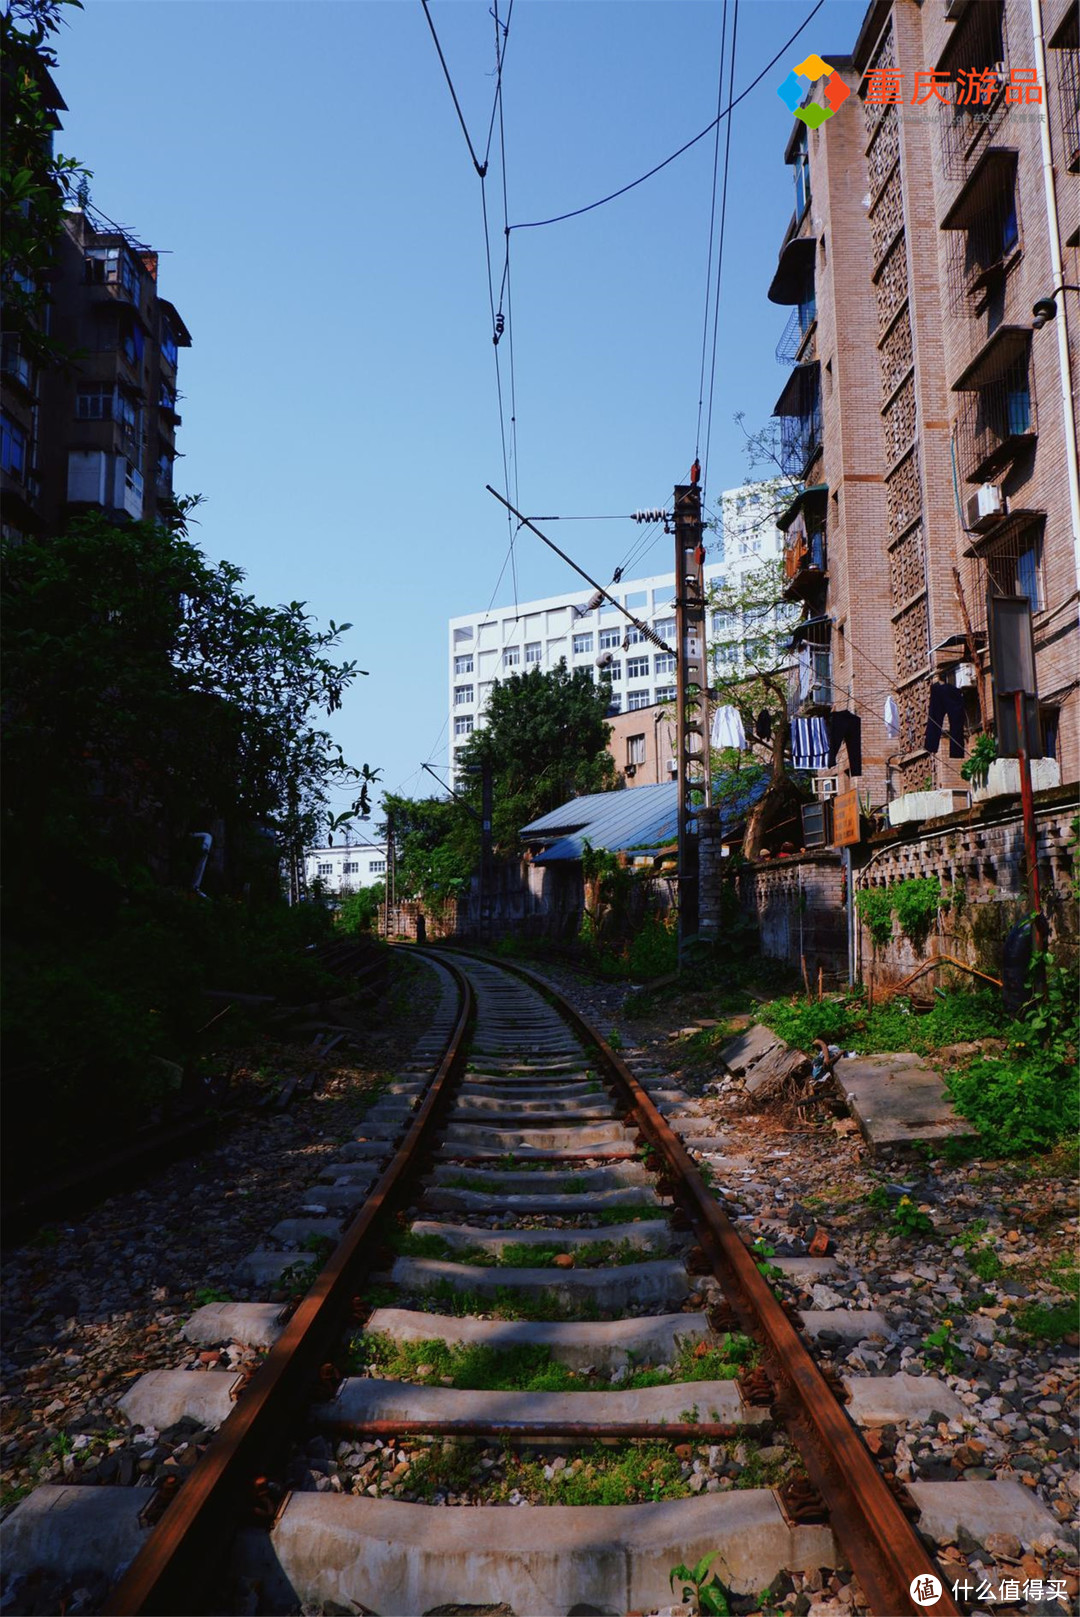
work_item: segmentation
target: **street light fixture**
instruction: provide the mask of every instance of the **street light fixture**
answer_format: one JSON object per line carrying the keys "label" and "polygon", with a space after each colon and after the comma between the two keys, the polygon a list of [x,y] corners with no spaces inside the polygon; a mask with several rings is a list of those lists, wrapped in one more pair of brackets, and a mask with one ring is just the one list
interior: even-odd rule
{"label": "street light fixture", "polygon": [[1057,306],[1056,299],[1059,294],[1066,291],[1080,292],[1080,286],[1062,283],[1050,296],[1038,300],[1033,307],[1033,329],[1040,330],[1047,324],[1055,319],[1057,314]]}

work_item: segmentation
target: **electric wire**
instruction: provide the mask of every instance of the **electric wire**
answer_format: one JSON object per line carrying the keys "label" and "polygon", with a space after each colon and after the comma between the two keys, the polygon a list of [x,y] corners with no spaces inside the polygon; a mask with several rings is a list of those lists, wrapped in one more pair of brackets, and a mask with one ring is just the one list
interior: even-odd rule
{"label": "electric wire", "polygon": [[722,13],[720,55],[718,74],[717,106],[709,215],[709,231],[699,384],[699,394],[695,440],[695,458],[699,459],[701,427],[703,408],[705,372],[715,226],[716,220],[716,198],[719,158],[720,134],[723,95],[728,3],[724,0]]}
{"label": "electric wire", "polygon": [[[711,132],[718,120],[714,119],[707,126],[668,157],[635,180],[590,204],[544,219],[517,223],[509,227],[512,231],[546,227],[588,213],[624,195],[667,167]],[[718,117],[725,118],[753,91],[805,30],[824,4],[826,0],[817,0],[802,23],[746,88],[730,101]]]}
{"label": "electric wire", "polygon": [[[705,451],[701,479],[703,493],[706,486],[711,437],[716,374],[716,358],[728,192],[731,140],[733,120],[729,115],[725,133],[725,150],[719,228],[715,298],[713,314],[712,345]],[[739,0],[734,0],[729,79],[733,80],[735,67],[739,10]]]}
{"label": "electric wire", "polygon": [[[505,251],[503,281],[506,303],[506,325],[509,359],[510,405],[510,432],[512,463],[514,470],[514,503],[520,508],[515,358],[514,351],[514,330],[510,257],[510,239],[504,117],[504,98],[501,90],[503,66],[513,0],[511,2],[503,35],[499,35],[498,0],[494,0],[494,13],[496,29],[497,88],[496,100],[498,111],[501,187],[502,191]],[[513,530],[510,555],[515,611],[518,605],[517,569],[513,543],[517,530]],[[509,478],[507,477],[506,493],[509,498]]]}
{"label": "electric wire", "polygon": [[482,164],[477,157],[441,46],[429,8],[428,0],[421,0],[425,14],[465,140],[476,171],[483,178],[487,164]]}

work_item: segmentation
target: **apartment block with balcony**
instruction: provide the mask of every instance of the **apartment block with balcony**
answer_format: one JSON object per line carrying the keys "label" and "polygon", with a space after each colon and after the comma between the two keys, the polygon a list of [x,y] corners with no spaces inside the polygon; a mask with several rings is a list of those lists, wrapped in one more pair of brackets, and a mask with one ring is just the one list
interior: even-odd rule
{"label": "apartment block with balcony", "polygon": [[5,408],[4,490],[7,522],[25,531],[58,531],[74,511],[97,508],[115,521],[153,519],[172,496],[178,413],[177,372],[179,349],[190,345],[191,337],[176,308],[158,293],[158,254],[87,205],[67,213],[49,285],[49,334],[72,361],[48,365],[38,374],[12,377],[18,356],[4,347],[5,392],[15,386],[32,393],[32,403],[14,454],[7,449],[8,419]]}
{"label": "apartment block with balcony", "polygon": [[[1016,739],[992,686],[987,627],[990,596],[1026,597],[1033,611],[1039,702],[1032,712],[1035,750],[1057,758],[1067,780],[1078,776],[1077,511],[1074,438],[1080,299],[1068,291],[1058,293],[1056,324],[1034,328],[1032,306],[1055,290],[1054,243],[1068,284],[1077,285],[1078,152],[1076,5],[1050,0],[1040,6],[1044,72],[1028,0],[873,0],[850,60],[826,57],[856,93],[815,132],[798,125],[787,150],[805,212],[789,229],[770,296],[794,309],[778,356],[794,366],[778,403],[791,475],[802,477],[805,491],[780,521],[788,535],[788,591],[804,604],[807,636],[828,637],[833,706],[852,706],[863,718],[864,786],[876,800],[923,786],[958,787],[960,760],[924,749],[929,692],[935,678],[962,690],[969,732],[992,723],[1006,752]],[[883,735],[880,703],[891,694],[899,707],[900,736]],[[810,238],[817,242],[810,283]]]}

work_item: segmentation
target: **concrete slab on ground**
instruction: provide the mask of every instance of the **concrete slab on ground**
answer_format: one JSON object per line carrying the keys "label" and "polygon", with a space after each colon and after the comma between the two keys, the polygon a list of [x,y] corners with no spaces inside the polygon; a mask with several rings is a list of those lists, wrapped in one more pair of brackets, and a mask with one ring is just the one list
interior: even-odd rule
{"label": "concrete slab on ground", "polygon": [[922,1141],[936,1142],[973,1134],[971,1126],[957,1115],[938,1072],[918,1056],[910,1053],[887,1053],[839,1060],[835,1068],[835,1078],[872,1151],[906,1146]]}
{"label": "concrete slab on ground", "polygon": [[845,1383],[850,1395],[847,1407],[848,1413],[856,1424],[870,1426],[891,1423],[925,1423],[933,1411],[939,1412],[949,1420],[964,1420],[969,1413],[956,1394],[939,1378],[928,1376],[914,1376],[899,1372],[887,1377],[845,1377]]}
{"label": "concrete slab on ground", "polygon": [[1066,1526],[1056,1520],[1030,1489],[1019,1483],[1005,1480],[983,1481],[957,1481],[909,1483],[908,1488],[920,1511],[919,1528],[940,1543],[954,1542],[961,1526],[979,1542],[996,1533],[1014,1535],[1028,1548],[1039,1548],[1041,1540],[1049,1540],[1071,1551],[1075,1548],[1074,1541]]}
{"label": "concrete slab on ground", "polygon": [[740,1076],[781,1042],[773,1031],[760,1024],[755,1024],[724,1045],[719,1052],[719,1060],[734,1076]]}
{"label": "concrete slab on ground", "polygon": [[527,1509],[481,1506],[463,1510],[437,1510],[410,1503],[313,1493],[294,1493],[270,1535],[271,1546],[300,1603],[346,1610],[371,1609],[387,1617],[410,1617],[447,1604],[505,1605],[519,1617],[548,1617],[573,1610],[612,1614],[671,1605],[670,1568],[718,1551],[726,1584],[740,1594],[761,1590],[783,1569],[807,1570],[836,1565],[836,1548],[828,1528],[789,1526],[770,1490],[749,1489],[655,1504]]}
{"label": "concrete slab on ground", "polygon": [[206,1305],[195,1312],[183,1327],[182,1335],[187,1341],[204,1346],[214,1346],[234,1341],[250,1346],[272,1347],[285,1328],[281,1322],[284,1306],[280,1303],[256,1303],[218,1302]]}
{"label": "concrete slab on ground", "polygon": [[546,1346],[555,1361],[577,1371],[591,1365],[596,1371],[618,1369],[633,1360],[637,1366],[672,1363],[682,1340],[712,1340],[705,1314],[681,1313],[608,1321],[552,1322],[484,1320],[473,1317],[445,1316],[411,1309],[381,1308],[374,1311],[365,1324],[365,1334],[383,1334],[397,1342],[440,1341],[449,1345],[485,1345],[502,1352],[523,1345]]}
{"label": "concrete slab on ground", "polygon": [[747,1422],[746,1408],[734,1381],[705,1381],[631,1390],[574,1391],[565,1393],[469,1391],[416,1385],[365,1377],[350,1377],[343,1383],[335,1399],[313,1406],[312,1418],[320,1427],[376,1420],[438,1420],[485,1421],[493,1424],[574,1422],[595,1426],[613,1422],[679,1422],[689,1407],[697,1408],[699,1420],[738,1424]]}
{"label": "concrete slab on ground", "polygon": [[148,1372],[139,1377],[119,1401],[119,1406],[133,1426],[163,1430],[183,1419],[194,1419],[206,1428],[217,1428],[232,1411],[232,1391],[243,1379],[234,1371],[224,1370],[199,1371],[166,1369]]}
{"label": "concrete slab on ground", "polygon": [[43,1569],[62,1579],[93,1571],[115,1583],[141,1547],[148,1533],[138,1520],[150,1497],[147,1490],[114,1486],[42,1485],[20,1503],[0,1528],[2,1542],[5,1580]]}

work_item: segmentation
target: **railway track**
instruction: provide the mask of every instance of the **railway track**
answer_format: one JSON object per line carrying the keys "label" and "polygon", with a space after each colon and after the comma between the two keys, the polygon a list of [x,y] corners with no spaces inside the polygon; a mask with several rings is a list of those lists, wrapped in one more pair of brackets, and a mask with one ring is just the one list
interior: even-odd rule
{"label": "railway track", "polygon": [[[430,960],[442,984],[440,1007],[408,1064],[324,1179],[245,1263],[250,1285],[268,1295],[295,1278],[310,1236],[339,1243],[287,1319],[278,1301],[208,1304],[185,1324],[188,1342],[259,1347],[266,1355],[246,1386],[229,1370],[151,1372],[123,1400],[132,1423],[157,1432],[185,1416],[218,1433],[171,1501],[144,1488],[39,1487],[4,1523],[5,1567],[124,1570],[102,1609],[112,1613],[356,1611],[411,1617],[440,1610],[497,1609],[522,1617],[643,1611],[671,1602],[670,1570],[709,1555],[722,1584],[740,1596],[761,1592],[783,1572],[852,1567],[871,1610],[885,1617],[958,1611],[918,1529],[953,1512],[961,1523],[983,1483],[925,1484],[894,1492],[864,1445],[858,1427],[895,1418],[896,1386],[867,1376],[847,1390],[816,1367],[801,1322],[780,1300],[701,1175],[694,1154],[715,1147],[685,1097],[633,1055],[625,1060],[533,974],[456,954]],[[928,1409],[948,1407],[949,1389],[926,1377],[914,1400]],[[851,1309],[831,1323],[867,1336],[880,1322]],[[931,1607],[911,1591],[929,1577],[944,1587]]]}

